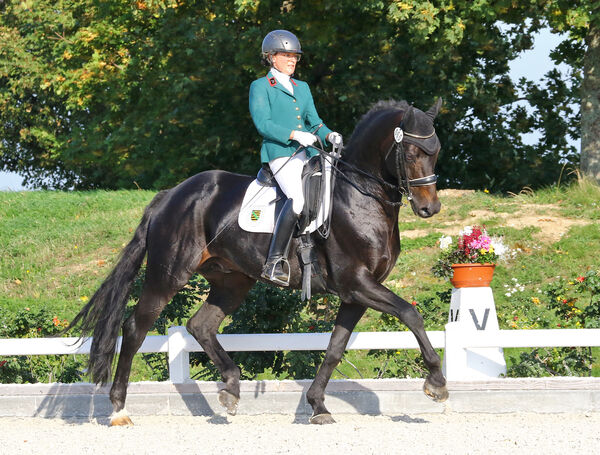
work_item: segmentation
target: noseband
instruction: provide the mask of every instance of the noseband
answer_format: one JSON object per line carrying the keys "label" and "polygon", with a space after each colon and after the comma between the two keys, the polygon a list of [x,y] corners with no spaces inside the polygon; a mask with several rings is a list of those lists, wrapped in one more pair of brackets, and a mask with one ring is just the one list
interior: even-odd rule
{"label": "noseband", "polygon": [[422,136],[403,131],[401,127],[396,127],[394,130],[394,142],[390,147],[386,155],[385,162],[394,148],[395,150],[395,155],[396,175],[398,179],[398,189],[400,193],[405,195],[410,202],[413,199],[411,187],[419,187],[431,185],[437,183],[437,176],[434,174],[427,176],[414,179],[408,179],[406,168],[406,160],[403,143],[404,136],[411,137],[417,139],[427,139],[432,137],[435,133],[435,128],[432,133],[426,136]]}

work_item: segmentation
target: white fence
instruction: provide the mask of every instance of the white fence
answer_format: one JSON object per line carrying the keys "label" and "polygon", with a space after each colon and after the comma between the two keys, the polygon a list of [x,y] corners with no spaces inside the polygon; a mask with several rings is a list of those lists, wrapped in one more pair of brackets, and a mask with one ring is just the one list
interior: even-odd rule
{"label": "white fence", "polygon": [[[434,348],[443,348],[445,352],[445,360],[447,368],[447,379],[452,380],[459,377],[461,369],[466,367],[466,348],[504,347],[555,347],[600,346],[600,329],[509,330],[489,331],[470,331],[448,324],[445,331],[428,331],[427,334]],[[287,333],[285,334],[226,334],[216,336],[226,351],[277,351],[326,350],[331,333]],[[139,353],[162,352],[168,353],[170,377],[172,383],[182,383],[189,379],[189,353],[202,351],[201,347],[183,326],[170,327],[166,336],[147,336],[140,349]],[[84,341],[74,338],[39,338],[37,339],[0,339],[0,356],[21,355],[78,354],[90,354],[91,338]],[[418,349],[418,343],[411,332],[354,332],[351,336],[347,349],[353,350],[366,349]],[[116,349],[120,348],[120,337]]]}

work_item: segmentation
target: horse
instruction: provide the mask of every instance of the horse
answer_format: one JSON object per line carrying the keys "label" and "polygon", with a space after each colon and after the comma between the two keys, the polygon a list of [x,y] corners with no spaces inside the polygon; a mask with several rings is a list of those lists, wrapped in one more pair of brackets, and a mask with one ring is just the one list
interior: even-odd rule
{"label": "horse", "polygon": [[[109,395],[113,410],[110,425],[132,425],[124,406],[133,357],[151,327],[169,301],[195,273],[202,274],[210,285],[209,297],[185,325],[221,373],[224,385],[219,392],[219,400],[229,414],[235,414],[240,396],[240,370],[217,340],[217,332],[222,321],[242,304],[247,293],[260,277],[269,247],[271,234],[245,232],[235,223],[245,191],[254,178],[220,170],[210,170],[194,175],[173,188],[159,192],[147,206],[130,242],[123,249],[115,267],[66,330],[79,326],[83,337],[93,334],[88,372],[95,383],[107,384],[112,375],[117,339],[122,327],[122,345]],[[339,176],[333,192],[333,207],[330,215],[331,231],[327,238],[315,239],[315,252],[328,292],[339,296],[341,302],[325,357],[305,395],[313,410],[310,423],[327,424],[336,422],[325,406],[325,388],[344,352],[352,331],[367,309],[371,308],[398,317],[414,334],[429,372],[422,387],[426,395],[436,401],[445,401],[448,396],[445,379],[440,368],[440,357],[433,348],[424,329],[423,318],[415,307],[382,284],[396,263],[400,250],[398,218],[403,195],[407,196],[413,213],[426,219],[439,212],[441,204],[437,196],[434,168],[441,146],[432,124],[442,105],[439,100],[425,113],[403,101],[379,101],[360,119],[336,167]],[[145,257],[147,261],[145,277],[140,298],[131,315],[123,322],[130,288]],[[292,241],[290,253],[290,288],[299,289],[302,283],[299,261],[294,253],[298,245],[298,238]]]}

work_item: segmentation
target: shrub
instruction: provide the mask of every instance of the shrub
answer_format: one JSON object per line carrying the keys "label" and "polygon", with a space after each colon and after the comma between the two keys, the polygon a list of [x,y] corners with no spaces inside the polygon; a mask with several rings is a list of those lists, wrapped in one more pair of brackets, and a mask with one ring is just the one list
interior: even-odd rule
{"label": "shrub", "polygon": [[[598,272],[592,270],[569,281],[560,278],[546,286],[543,290],[544,303],[539,297],[532,297],[534,305],[544,305],[553,312],[557,320],[556,326],[560,328],[600,328],[600,277]],[[588,347],[565,347],[561,348],[537,348],[530,352],[523,352],[516,356],[511,356],[507,376],[512,377],[527,377],[550,376],[591,376],[593,360],[592,349]]]}
{"label": "shrub", "polygon": [[[41,355],[39,356],[10,356],[0,357],[0,383],[20,383],[57,382],[68,383],[81,381],[83,366],[80,356],[70,355]],[[52,317],[43,309],[36,311],[25,308],[12,315],[0,309],[0,338],[39,338],[59,335],[68,324],[66,320],[59,320],[56,316]]]}
{"label": "shrub", "polygon": [[[227,319],[221,333],[293,333],[327,331],[332,329],[337,307],[339,303],[337,298],[330,296],[322,296],[314,298],[308,303],[300,301],[300,291],[278,288],[258,282],[250,291],[241,307]],[[229,352],[230,356],[241,369],[243,379],[253,379],[267,370],[278,378],[302,378],[313,377],[323,357],[323,351],[299,351],[293,352],[271,351],[259,352]],[[188,283],[172,300],[162,313],[152,328],[160,334],[166,334],[168,327],[175,325],[183,325],[188,318],[192,316],[192,310],[206,298],[210,287],[207,281],[199,275],[194,275]],[[219,380],[220,374],[204,352],[189,354],[194,379]],[[168,361],[165,353],[148,353],[141,356],[152,371],[152,380],[168,380]],[[144,278],[143,268],[133,286],[131,303],[135,304],[139,298]],[[129,306],[127,314],[133,312],[133,306]]]}
{"label": "shrub", "polygon": [[[422,377],[428,373],[420,352],[413,350],[369,350],[368,356],[378,361],[379,365],[373,369],[377,378]],[[448,306],[451,296],[451,289],[436,292],[433,296],[424,298],[419,302],[413,299],[412,303],[423,316],[426,330],[443,330],[448,318]],[[381,314],[380,319],[381,324],[377,330],[390,331],[400,331],[408,329],[396,318],[386,314]]]}

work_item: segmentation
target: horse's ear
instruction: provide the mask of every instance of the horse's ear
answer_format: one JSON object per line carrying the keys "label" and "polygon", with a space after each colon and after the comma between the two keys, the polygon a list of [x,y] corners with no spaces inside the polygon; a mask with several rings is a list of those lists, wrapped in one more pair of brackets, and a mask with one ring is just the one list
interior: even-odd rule
{"label": "horse's ear", "polygon": [[435,119],[439,112],[442,105],[442,99],[443,98],[439,97],[436,102],[426,113],[432,120]]}
{"label": "horse's ear", "polygon": [[416,119],[413,106],[409,106],[404,115],[402,121],[403,125],[403,129],[408,132],[415,132],[416,130]]}

